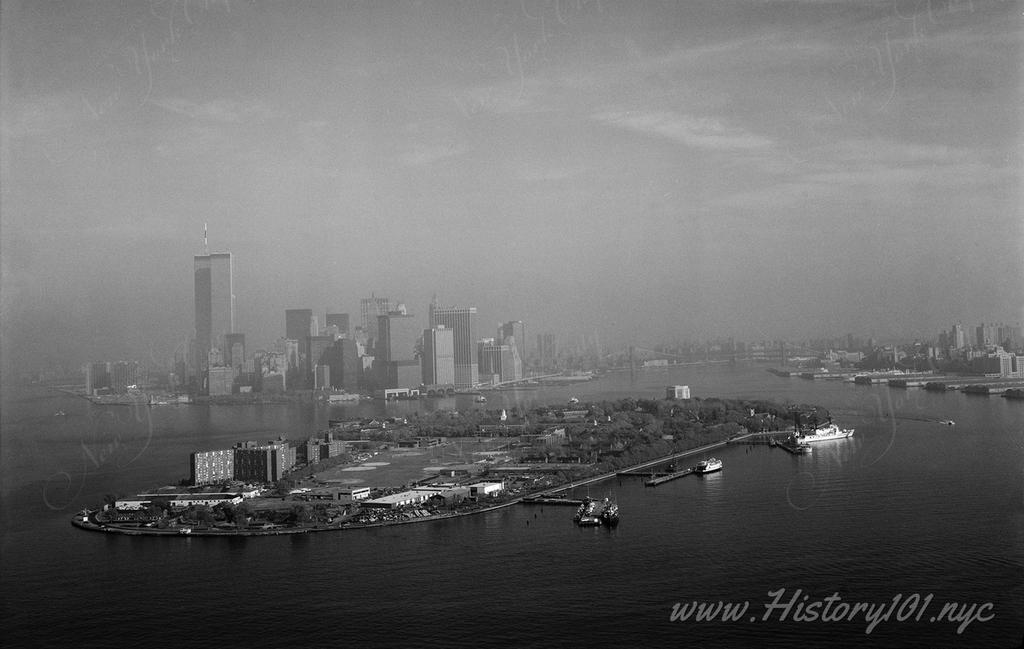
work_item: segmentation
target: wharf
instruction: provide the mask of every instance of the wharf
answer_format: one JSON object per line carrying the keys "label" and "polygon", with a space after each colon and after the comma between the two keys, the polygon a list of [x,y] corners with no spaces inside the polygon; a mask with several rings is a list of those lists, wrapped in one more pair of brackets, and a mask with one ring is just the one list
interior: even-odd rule
{"label": "wharf", "polygon": [[775,443],[775,446],[795,455],[799,455],[809,453],[812,447],[805,445],[796,444],[789,441]]}
{"label": "wharf", "polygon": [[579,506],[583,504],[583,501],[579,499],[574,499],[555,496],[541,496],[531,497],[527,496],[522,498],[520,502],[525,505],[543,505],[566,506]]}
{"label": "wharf", "polygon": [[[892,386],[897,387],[892,381],[906,381],[927,380],[935,378],[935,373],[930,372],[925,372],[909,374],[905,373],[888,373],[866,374],[860,374],[854,377],[854,383],[867,385],[878,383],[885,383]],[[900,387],[907,387],[901,385]]]}
{"label": "wharf", "polygon": [[681,471],[652,478],[645,481],[644,485],[648,487],[654,487],[669,481],[677,479],[693,473],[695,468],[691,467]]}

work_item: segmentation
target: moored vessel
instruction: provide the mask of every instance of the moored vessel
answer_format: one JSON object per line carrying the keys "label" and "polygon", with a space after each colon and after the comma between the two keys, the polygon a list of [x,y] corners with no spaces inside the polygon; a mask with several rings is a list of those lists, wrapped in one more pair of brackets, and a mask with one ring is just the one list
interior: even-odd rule
{"label": "moored vessel", "polygon": [[722,469],[723,465],[722,461],[716,458],[712,457],[698,463],[693,469],[695,473],[704,474],[714,472]]}
{"label": "moored vessel", "polygon": [[833,423],[829,423],[825,425],[816,427],[811,432],[799,432],[794,435],[794,439],[797,444],[805,444],[815,442],[849,438],[854,434],[854,429],[841,429]]}
{"label": "moored vessel", "polygon": [[619,521],[618,505],[607,498],[606,498],[603,504],[603,507],[598,517],[601,523],[610,527],[613,527],[617,525]]}

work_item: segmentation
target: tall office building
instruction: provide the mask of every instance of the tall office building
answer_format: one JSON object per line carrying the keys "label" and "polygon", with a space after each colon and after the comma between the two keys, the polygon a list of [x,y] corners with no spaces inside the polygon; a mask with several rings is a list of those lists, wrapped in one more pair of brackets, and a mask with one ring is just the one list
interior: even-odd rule
{"label": "tall office building", "polygon": [[375,342],[379,337],[377,316],[385,315],[391,311],[390,298],[376,298],[372,293],[370,298],[364,298],[360,300],[361,316],[361,322],[363,330],[367,336]]}
{"label": "tall office building", "polygon": [[353,393],[359,390],[362,374],[362,363],[359,357],[356,341],[351,339],[338,339],[325,351],[326,363],[330,369],[330,376],[331,386],[336,389],[340,389]]}
{"label": "tall office building", "polygon": [[337,327],[338,333],[344,337],[349,337],[350,333],[350,329],[349,314],[345,313],[327,313],[324,326],[328,328],[333,326]]}
{"label": "tall office building", "polygon": [[289,389],[305,389],[311,382],[310,337],[318,335],[316,320],[313,315],[312,309],[287,309],[285,313],[285,339],[296,341],[296,348],[294,356],[289,355],[289,368],[288,381]]}
{"label": "tall office building", "polygon": [[224,355],[226,365],[233,367],[237,367],[245,363],[245,333],[231,333],[226,336],[226,347]]}
{"label": "tall office building", "polygon": [[455,385],[455,377],[454,331],[442,325],[438,325],[423,331],[423,353],[421,361],[422,371],[422,383],[427,386],[438,385]]}
{"label": "tall office building", "polygon": [[305,386],[319,388],[328,387],[330,380],[317,382],[316,372],[318,366],[329,366],[328,350],[332,347],[335,341],[332,336],[306,336],[305,346],[307,351],[306,362],[304,369]]}
{"label": "tall office building", "polygon": [[319,332],[315,329],[316,325],[314,317],[311,309],[290,309],[285,311],[286,325],[285,338],[295,340],[302,340],[309,336],[317,336]]}
{"label": "tall office building", "polygon": [[958,350],[965,348],[967,345],[967,335],[962,324],[958,323],[953,325],[950,336],[951,340],[950,341],[951,346]]}
{"label": "tall office building", "polygon": [[476,332],[476,319],[477,309],[473,307],[442,307],[433,302],[430,305],[429,322],[431,329],[441,324],[453,331],[454,341],[455,385],[458,388],[471,388],[478,383],[477,347]]}
{"label": "tall office building", "polygon": [[[522,379],[522,369],[520,360],[513,344],[501,344],[492,339],[486,339],[478,343],[479,369],[480,381],[491,384],[508,383]],[[514,339],[510,336],[506,340],[514,343]]]}
{"label": "tall office building", "polygon": [[231,253],[218,253],[194,257],[194,291],[196,344],[194,361],[196,370],[205,370],[208,364],[209,351],[214,348],[225,349],[225,335],[234,333],[235,299],[233,292]]}
{"label": "tall office building", "polygon": [[525,326],[522,321],[509,321],[499,326],[498,335],[496,342],[500,344],[509,345],[511,349],[514,380],[519,380],[524,378],[524,362],[527,358],[526,349],[526,341]]}
{"label": "tall office building", "polygon": [[521,321],[511,321],[503,323],[499,326],[496,341],[500,344],[509,344],[505,341],[512,336],[515,340],[515,344],[519,356],[523,359],[527,358],[527,348],[525,329],[525,324]]}
{"label": "tall office building", "polygon": [[557,361],[557,353],[558,353],[555,335],[549,333],[547,334],[539,334],[537,337],[537,351],[540,367],[547,369],[555,368]]}
{"label": "tall office building", "polygon": [[415,315],[406,313],[403,307],[388,314],[378,316],[378,330],[380,338],[376,346],[376,356],[375,363],[378,367],[379,377],[387,388],[414,388],[420,385],[421,371],[417,348],[422,329]]}
{"label": "tall office building", "polygon": [[111,375],[109,363],[103,362],[91,362],[86,367],[86,386],[87,394],[92,395],[98,390],[110,388],[111,384]]}

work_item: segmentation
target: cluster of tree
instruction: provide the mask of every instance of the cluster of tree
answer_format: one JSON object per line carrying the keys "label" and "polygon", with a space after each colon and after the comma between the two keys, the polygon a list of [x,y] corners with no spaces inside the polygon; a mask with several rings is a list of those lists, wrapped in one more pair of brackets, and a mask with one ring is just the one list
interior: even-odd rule
{"label": "cluster of tree", "polygon": [[[564,453],[575,453],[596,465],[599,471],[614,470],[731,437],[746,430],[780,429],[791,425],[800,412],[810,412],[812,417],[820,417],[813,407],[782,404],[760,400],[694,399],[684,401],[624,398],[617,401],[605,401],[581,405],[588,411],[585,421],[565,424],[567,440],[563,448]],[[539,417],[550,415],[551,409],[540,408],[535,411]]]}

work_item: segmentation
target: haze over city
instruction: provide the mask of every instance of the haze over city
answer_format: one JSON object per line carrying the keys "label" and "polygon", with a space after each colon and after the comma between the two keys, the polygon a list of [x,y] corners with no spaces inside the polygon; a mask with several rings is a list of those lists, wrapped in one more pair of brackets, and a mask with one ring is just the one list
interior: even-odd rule
{"label": "haze over city", "polygon": [[206,225],[210,251],[232,253],[238,326],[255,349],[283,336],[285,309],[358,313],[359,299],[374,293],[405,304],[425,321],[428,301],[478,308],[484,331],[504,320],[524,320],[533,332],[595,331],[611,344],[725,336],[751,340],[832,335],[931,336],[955,321],[1022,320],[1023,296],[1020,2],[876,3],[780,2],[620,3],[574,2],[324,3],[163,2],[149,3],[4,3],[2,18],[2,294],[4,366],[32,359],[166,358],[193,329],[193,256],[203,254]]}

